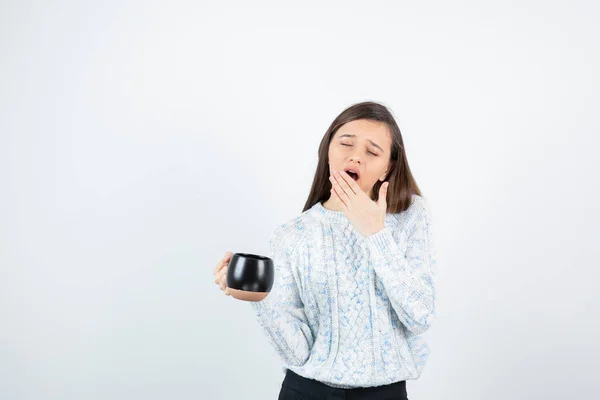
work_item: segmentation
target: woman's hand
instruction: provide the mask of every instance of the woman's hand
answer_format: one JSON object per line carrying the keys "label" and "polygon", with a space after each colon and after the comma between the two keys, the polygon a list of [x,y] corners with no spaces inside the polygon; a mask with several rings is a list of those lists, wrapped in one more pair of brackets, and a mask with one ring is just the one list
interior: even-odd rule
{"label": "woman's hand", "polygon": [[213,274],[215,278],[215,282],[220,288],[224,293],[226,295],[231,295],[229,291],[229,287],[227,287],[226,282],[227,275],[228,269],[228,265],[231,260],[233,254],[229,251],[227,251],[222,259],[218,262],[213,271]]}
{"label": "woman's hand", "polygon": [[332,171],[332,176],[329,178],[333,186],[331,190],[332,194],[336,196],[343,205],[343,212],[357,230],[365,237],[367,237],[379,231],[385,227],[385,220],[387,208],[386,196],[389,183],[385,182],[381,185],[377,202],[373,201],[345,171]]}

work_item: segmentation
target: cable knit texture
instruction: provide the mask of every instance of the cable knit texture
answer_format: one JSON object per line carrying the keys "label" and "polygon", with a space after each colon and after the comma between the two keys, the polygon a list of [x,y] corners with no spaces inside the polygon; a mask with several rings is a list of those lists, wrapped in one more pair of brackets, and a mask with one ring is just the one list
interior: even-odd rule
{"label": "cable knit texture", "polygon": [[408,209],[400,213],[386,215],[385,228],[367,237],[362,236],[352,225],[342,211],[327,210],[320,202],[298,216],[277,227],[269,239],[270,256],[275,262],[275,280],[271,292],[263,301],[250,303],[269,341],[284,362],[283,371],[290,369],[300,375],[337,388],[348,388],[380,386],[403,380],[416,379],[420,376],[429,354],[429,348],[422,334],[430,327],[435,316],[435,278],[436,262],[430,217],[425,200],[421,196],[413,195]]}

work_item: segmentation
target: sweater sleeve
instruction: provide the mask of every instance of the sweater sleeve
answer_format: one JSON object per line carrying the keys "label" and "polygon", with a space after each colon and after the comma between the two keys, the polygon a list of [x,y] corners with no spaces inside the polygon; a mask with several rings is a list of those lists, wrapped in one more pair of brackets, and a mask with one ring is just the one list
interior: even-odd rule
{"label": "sweater sleeve", "polygon": [[269,240],[270,257],[273,261],[275,270],[273,286],[268,296],[260,302],[250,302],[256,314],[259,323],[266,334],[271,344],[286,364],[294,366],[303,366],[307,361],[314,341],[299,290],[297,266],[293,261],[294,248],[297,242],[294,238],[297,228],[291,224],[283,224],[274,231]]}
{"label": "sweater sleeve", "polygon": [[403,232],[399,235],[400,239],[396,241],[392,233],[393,228],[389,226],[365,238],[370,250],[371,261],[376,274],[381,280],[391,304],[399,319],[407,329],[415,334],[420,334],[427,330],[431,325],[436,313],[435,305],[436,295],[436,258],[433,244],[430,217],[422,199],[418,198],[411,206],[414,217],[413,223],[407,233]]}

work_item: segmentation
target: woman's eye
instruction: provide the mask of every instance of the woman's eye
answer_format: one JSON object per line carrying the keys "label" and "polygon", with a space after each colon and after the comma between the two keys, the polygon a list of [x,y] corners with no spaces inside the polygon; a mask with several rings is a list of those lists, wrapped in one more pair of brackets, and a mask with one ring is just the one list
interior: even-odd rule
{"label": "woman's eye", "polygon": [[[369,151],[368,153],[374,156],[377,156],[377,154]],[[351,145],[343,143],[340,144],[343,146],[351,146]]]}

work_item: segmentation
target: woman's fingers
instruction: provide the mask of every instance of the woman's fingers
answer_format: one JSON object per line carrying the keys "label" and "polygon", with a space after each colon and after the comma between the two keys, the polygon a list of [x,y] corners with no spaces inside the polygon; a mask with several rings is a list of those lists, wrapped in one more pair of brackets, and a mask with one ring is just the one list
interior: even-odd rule
{"label": "woman's fingers", "polygon": [[227,252],[226,254],[223,258],[219,260],[213,270],[213,274],[216,275],[222,266],[225,259],[227,256]]}
{"label": "woman's fingers", "polygon": [[222,269],[216,274],[215,275],[215,283],[220,284],[221,280],[222,280],[223,276],[226,276],[228,271],[228,267],[226,267]]}
{"label": "woman's fingers", "polygon": [[228,265],[229,261],[231,260],[232,254],[232,253],[228,251],[224,257],[219,261],[213,271],[213,275],[217,275],[224,266]]}
{"label": "woman's fingers", "polygon": [[220,284],[221,273],[219,273],[215,275],[215,280],[213,281],[217,284]]}
{"label": "woman's fingers", "polygon": [[215,283],[219,285],[220,289],[223,290],[226,295],[230,295],[229,289],[226,284],[226,281],[229,263],[233,254],[231,251],[227,251],[222,259],[218,262],[213,271],[215,278]]}
{"label": "woman's fingers", "polygon": [[224,268],[215,275],[215,280],[214,282],[220,286],[221,290],[224,290],[226,286],[226,280],[228,269],[229,268]]}

